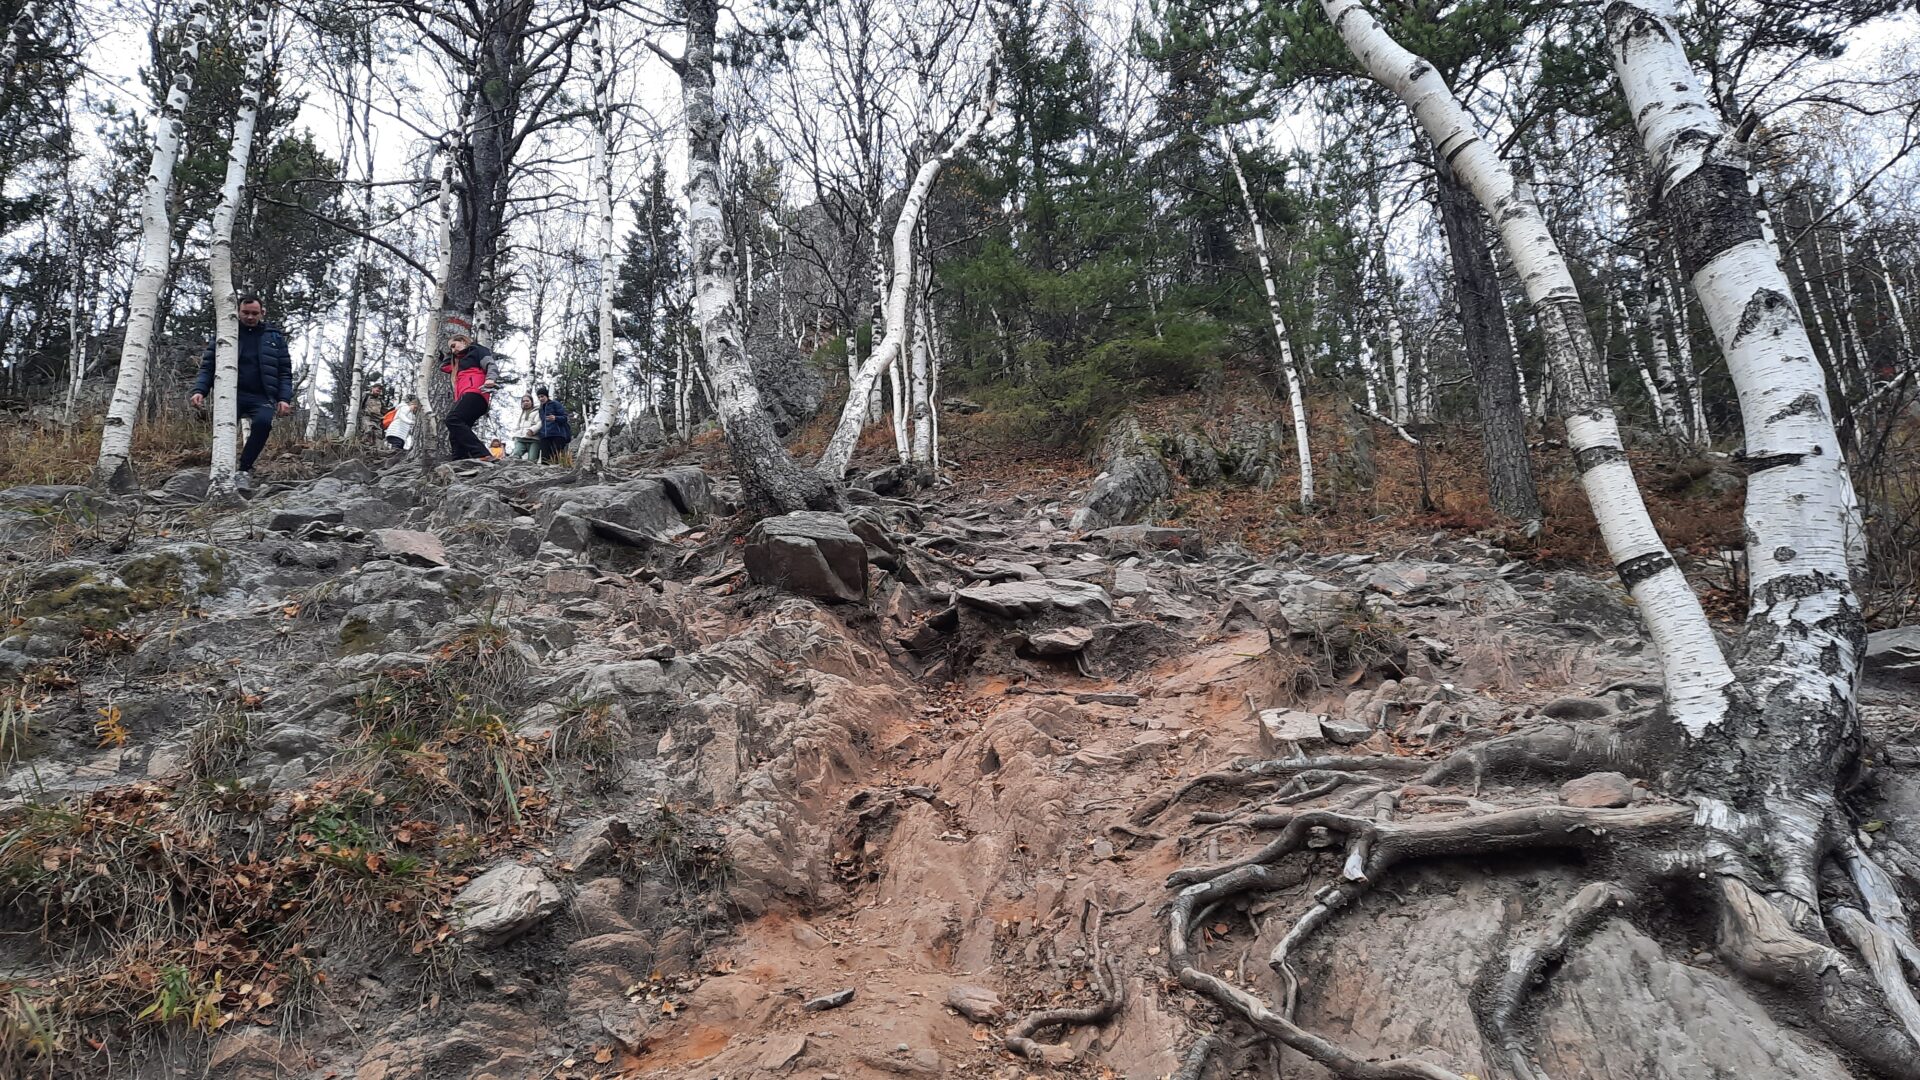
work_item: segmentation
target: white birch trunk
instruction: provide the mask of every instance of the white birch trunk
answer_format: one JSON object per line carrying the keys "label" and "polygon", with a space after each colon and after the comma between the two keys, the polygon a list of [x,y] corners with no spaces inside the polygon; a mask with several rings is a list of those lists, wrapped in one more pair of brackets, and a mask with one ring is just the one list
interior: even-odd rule
{"label": "white birch trunk", "polygon": [[1573,279],[1532,194],[1473,128],[1472,120],[1434,68],[1395,43],[1358,0],[1322,0],[1329,19],[1366,70],[1405,101],[1435,146],[1484,207],[1499,234],[1535,313],[1585,491],[1618,572],[1639,606],[1662,666],[1671,715],[1689,730],[1719,723],[1727,708],[1726,693],[1734,678],[1699,601],[1655,529],[1626,457]]}
{"label": "white birch trunk", "polygon": [[228,500],[236,495],[238,342],[239,331],[238,293],[233,280],[233,230],[246,182],[252,142],[257,122],[266,57],[267,28],[265,8],[257,1],[249,5],[242,39],[247,59],[234,121],[221,198],[212,216],[208,266],[216,328],[214,376],[209,404],[213,422],[212,454],[209,476],[209,499]]}
{"label": "white birch trunk", "polygon": [[0,41],[0,77],[10,84],[14,78],[19,55],[28,39],[42,32],[39,26],[43,4],[38,0],[30,0],[22,6],[16,18],[9,27],[4,41]]}
{"label": "white birch trunk", "polygon": [[583,437],[583,459],[605,467],[611,459],[611,435],[618,404],[615,366],[614,301],[617,273],[614,255],[614,213],[611,162],[612,105],[610,98],[611,67],[606,63],[603,27],[597,8],[590,8],[587,35],[593,102],[592,160],[589,181],[593,187],[596,203],[596,255],[599,269],[598,306],[599,399]]}
{"label": "white birch trunk", "polygon": [[[453,184],[459,136],[463,136],[467,117],[463,108],[459,132],[447,135],[439,148],[441,171],[436,208],[436,256],[433,281],[428,286],[429,304],[423,314],[418,344],[419,358],[416,379],[417,393],[421,400],[412,432],[415,453],[423,462],[431,458],[440,428],[440,418],[434,410],[431,389],[439,375],[442,344],[442,332],[453,260],[453,233],[454,225]],[[349,404],[350,412],[358,412],[360,406],[357,396]],[[356,364],[356,385],[361,375]]]}
{"label": "white birch trunk", "polygon": [[1651,295],[1651,302],[1643,307],[1643,316],[1647,319],[1650,338],[1650,350],[1654,380],[1662,414],[1664,431],[1669,435],[1683,440],[1688,437],[1686,418],[1679,402],[1673,364],[1668,342],[1663,296],[1657,279],[1649,277],[1647,290]]}
{"label": "white birch trunk", "polygon": [[[367,330],[362,315],[371,242],[363,236],[359,242],[353,279],[352,313],[348,321],[353,330],[352,339],[343,344],[351,369],[349,396],[343,418],[341,439],[349,445],[357,443],[363,421],[361,397],[365,387]],[[368,56],[367,97],[361,104],[358,129],[362,170],[360,189],[361,219],[364,228],[371,229],[374,215],[374,173],[372,127],[372,60]],[[389,401],[396,407],[404,403],[404,396],[396,389]],[[420,431],[417,416],[414,432]],[[427,399],[423,393],[423,410]]]}
{"label": "white birch trunk", "polygon": [[909,387],[911,434],[910,461],[929,466],[933,463],[933,425],[934,411],[932,405],[933,356],[932,325],[928,300],[930,269],[923,262],[920,268],[919,302],[914,305],[915,322]]}
{"label": "white birch trunk", "polygon": [[310,443],[318,437],[320,416],[318,384],[320,380],[320,371],[315,358],[315,338],[319,335],[310,333],[307,337],[304,365],[307,381],[307,390],[305,396],[305,407],[307,411],[304,430],[304,438]]}
{"label": "white birch trunk", "polygon": [[82,234],[78,202],[72,190],[70,166],[68,172],[68,218],[71,241],[68,318],[69,368],[62,418],[63,425],[71,429],[77,417],[79,397],[87,368],[87,336],[82,327],[90,329],[90,320],[82,320],[82,295],[85,290],[85,252],[81,239]]}
{"label": "white birch trunk", "polygon": [[[1410,383],[1404,339],[1404,329],[1397,309],[1390,308],[1388,313],[1389,323],[1389,345],[1392,367],[1394,420],[1402,425],[1411,421],[1410,406]],[[1525,399],[1525,387],[1522,381],[1521,390],[1522,401]]]}
{"label": "white birch trunk", "polygon": [[1886,261],[1877,235],[1870,240],[1873,259],[1878,268],[1876,276],[1886,290],[1898,335],[1898,344],[1895,358],[1898,366],[1904,368],[1905,355],[1912,347],[1911,332],[1897,282],[1893,275],[1891,266]]}
{"label": "white birch trunk", "polygon": [[154,111],[154,149],[143,191],[141,261],[129,298],[125,333],[116,385],[103,426],[100,451],[93,475],[94,485],[124,492],[134,486],[130,460],[132,438],[139,411],[163,284],[167,277],[171,259],[170,197],[173,173],[183,134],[183,116],[190,97],[199,57],[210,23],[208,0],[189,0],[179,70],[163,104]]}
{"label": "white birch trunk", "polygon": [[912,350],[914,325],[910,311],[907,315],[908,322],[903,331],[908,343],[895,351],[893,362],[888,371],[890,407],[897,459],[903,464],[909,461],[911,456],[911,433],[908,425],[907,410],[908,395],[905,383],[906,353]]}
{"label": "white birch trunk", "polygon": [[1231,133],[1223,127],[1219,134],[1220,144],[1235,177],[1252,230],[1255,250],[1266,293],[1270,319],[1279,349],[1281,370],[1287,385],[1291,418],[1294,430],[1300,479],[1300,504],[1303,509],[1313,507],[1315,488],[1304,389],[1284,318],[1265,237],[1264,227],[1244,174]]}
{"label": "white birch trunk", "polygon": [[930,189],[942,168],[984,128],[995,107],[993,84],[990,80],[978,110],[950,145],[921,165],[906,195],[893,235],[893,275],[888,293],[884,336],[864,362],[850,387],[847,401],[828,445],[815,469],[822,476],[837,483],[844,475],[862,428],[868,402],[882,372],[898,362],[904,343],[913,266],[912,238]]}
{"label": "white birch trunk", "polygon": [[[1749,471],[1745,519],[1751,596],[1748,659],[1762,662],[1742,679],[1744,693],[1759,702],[1804,701],[1809,716],[1823,715],[1836,703],[1853,701],[1859,642],[1858,602],[1850,584],[1849,557],[1858,518],[1827,399],[1826,383],[1773,246],[1766,239],[1752,205],[1724,205],[1727,193],[1749,191],[1744,148],[1722,124],[1691,69],[1665,4],[1613,0],[1604,11],[1615,72],[1650,156],[1662,199],[1678,220],[1692,211],[1696,218],[1677,236],[1683,264],[1728,364],[1742,407]],[[1685,724],[1696,739],[1705,727]]]}

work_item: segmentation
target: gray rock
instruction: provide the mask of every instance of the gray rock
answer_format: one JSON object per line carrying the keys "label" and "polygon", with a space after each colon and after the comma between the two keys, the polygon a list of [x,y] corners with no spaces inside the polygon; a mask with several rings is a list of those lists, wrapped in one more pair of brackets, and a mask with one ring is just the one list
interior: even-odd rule
{"label": "gray rock", "polygon": [[1093,583],[1055,579],[1043,581],[1012,581],[995,584],[971,586],[960,590],[957,595],[961,603],[1010,620],[1040,615],[1050,610],[1058,610],[1105,619],[1111,616],[1111,603],[1105,590]]}
{"label": "gray rock", "polygon": [[448,565],[449,561],[445,547],[439,537],[429,532],[401,529],[376,529],[369,534],[376,556],[423,567],[439,567]]}
{"label": "gray rock", "polygon": [[968,400],[956,397],[950,397],[942,400],[941,407],[947,411],[959,415],[972,415],[984,411],[984,406]]}
{"label": "gray rock", "polygon": [[846,517],[828,512],[805,511],[769,518],[757,522],[747,537],[743,560],[752,581],[823,599],[857,602],[865,601],[869,560],[867,543],[849,527]]}
{"label": "gray rock", "polygon": [[1296,632],[1325,632],[1341,624],[1357,607],[1357,595],[1347,590],[1321,581],[1312,581],[1286,587],[1279,592],[1280,613]]}
{"label": "gray rock", "polygon": [[672,466],[663,471],[660,478],[673,502],[683,515],[698,517],[703,517],[711,511],[713,504],[711,484],[704,471],[697,466]]}
{"label": "gray rock", "polygon": [[197,502],[205,499],[210,483],[208,471],[202,468],[191,468],[177,471],[161,485],[159,491],[163,496],[179,501]]}
{"label": "gray rock", "polygon": [[1596,720],[1619,711],[1612,702],[1596,698],[1577,696],[1563,696],[1550,702],[1539,710],[1543,715],[1557,719],[1571,721]]}
{"label": "gray rock", "polygon": [[1364,741],[1374,733],[1372,727],[1364,723],[1330,717],[1322,717],[1320,724],[1321,732],[1328,741],[1338,745],[1353,745]]}
{"label": "gray rock", "polygon": [[1258,714],[1258,723],[1261,749],[1269,756],[1289,754],[1294,746],[1304,750],[1322,747],[1326,740],[1322,727],[1328,718],[1321,714],[1291,709],[1267,709]]}
{"label": "gray rock", "polygon": [[949,989],[945,1002],[964,1018],[977,1023],[996,1023],[1004,1014],[1005,1008],[997,994],[987,988],[971,984],[954,984]]}
{"label": "gray rock", "polygon": [[1212,445],[1204,436],[1188,431],[1173,435],[1167,441],[1167,446],[1181,474],[1192,487],[1205,487],[1221,480],[1223,469],[1219,456]]}
{"label": "gray rock", "polygon": [[320,503],[298,503],[284,506],[274,511],[268,522],[268,528],[273,531],[294,533],[311,524],[337,525],[345,523],[346,517],[344,510],[339,505]]}
{"label": "gray rock", "polygon": [[1141,695],[1125,692],[1087,692],[1074,695],[1075,704],[1093,704],[1126,707],[1137,707],[1141,702]]}
{"label": "gray rock", "polygon": [[1389,563],[1374,567],[1367,577],[1366,586],[1369,590],[1396,599],[1412,594],[1430,584],[1430,576],[1424,568],[1405,563]]}
{"label": "gray rock", "polygon": [[510,938],[525,931],[560,908],[562,904],[561,892],[540,868],[504,862],[488,870],[465,886],[454,898],[454,924],[467,933],[494,939]]}
{"label": "gray rock", "polygon": [[841,1007],[851,1002],[855,995],[855,988],[846,988],[833,993],[814,998],[804,1003],[803,1009],[808,1012],[821,1012]]}
{"label": "gray rock", "polygon": [[1920,682],[1920,624],[1872,632],[1869,636],[1863,659],[1866,671],[1873,674]]}
{"label": "gray rock", "polygon": [[1088,531],[1131,522],[1144,515],[1155,503],[1171,495],[1171,478],[1165,466],[1143,437],[1136,420],[1129,415],[1113,424],[1103,450],[1106,465],[1083,506],[1074,513],[1069,527],[1078,531]]}
{"label": "gray rock", "polygon": [[1616,808],[1630,806],[1636,799],[1636,782],[1617,772],[1596,772],[1565,782],[1560,788],[1560,799],[1566,805],[1583,808]]}
{"label": "gray rock", "polygon": [[1123,553],[1143,554],[1161,551],[1176,551],[1193,558],[1202,558],[1205,554],[1204,543],[1196,530],[1137,524],[1103,528],[1088,534],[1088,539],[1102,544],[1110,556]]}
{"label": "gray rock", "polygon": [[1070,626],[1030,635],[1027,640],[1028,648],[1037,656],[1065,656],[1079,653],[1093,642],[1093,630],[1079,626]]}

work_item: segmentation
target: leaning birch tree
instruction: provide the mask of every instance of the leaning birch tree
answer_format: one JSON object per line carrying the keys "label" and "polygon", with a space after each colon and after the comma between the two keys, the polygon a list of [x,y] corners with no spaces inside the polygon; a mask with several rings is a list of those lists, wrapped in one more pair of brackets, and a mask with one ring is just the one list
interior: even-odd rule
{"label": "leaning birch tree", "polygon": [[913,280],[913,237],[931,188],[943,167],[981,132],[994,112],[996,82],[990,75],[974,113],[948,145],[920,165],[908,189],[892,236],[892,275],[886,295],[885,334],[860,367],[849,388],[849,394],[828,445],[815,467],[819,475],[835,482],[843,478],[867,418],[866,403],[882,375],[900,362],[910,323],[908,309]]}
{"label": "leaning birch tree", "polygon": [[264,5],[256,0],[248,6],[242,41],[247,56],[238,105],[233,124],[221,197],[212,216],[208,267],[216,327],[214,376],[209,404],[213,423],[211,467],[209,473],[209,499],[230,500],[236,495],[237,405],[239,350],[238,292],[233,281],[233,229],[245,188],[265,74],[267,46],[267,15]]}
{"label": "leaning birch tree", "polygon": [[603,18],[590,3],[585,30],[592,98],[592,145],[589,183],[593,188],[599,282],[597,295],[599,388],[598,402],[583,435],[583,458],[604,467],[611,458],[611,434],[615,417],[617,384],[615,376],[614,306],[617,272],[614,257],[614,210],[611,168],[612,112],[610,85],[612,70],[606,59]]}
{"label": "leaning birch tree", "polygon": [[[1488,739],[1424,767],[1394,756],[1280,759],[1252,766],[1254,776],[1398,774],[1424,786],[1495,771],[1573,776],[1606,769],[1647,778],[1665,799],[1614,809],[1544,803],[1423,821],[1392,820],[1402,788],[1383,778],[1365,793],[1373,812],[1306,811],[1287,816],[1281,836],[1246,861],[1175,872],[1169,953],[1177,978],[1248,1024],[1348,1080],[1464,1080],[1459,1072],[1417,1060],[1367,1061],[1294,1022],[1300,980],[1292,961],[1307,938],[1402,863],[1532,850],[1576,850],[1599,878],[1572,895],[1539,934],[1523,936],[1491,959],[1470,1000],[1490,1051],[1514,1077],[1540,1080],[1525,1037],[1530,997],[1579,941],[1612,918],[1679,899],[1735,974],[1772,985],[1782,1001],[1884,1077],[1920,1078],[1920,1008],[1901,968],[1920,961],[1894,881],[1843,816],[1843,790],[1859,768],[1861,736],[1854,696],[1864,624],[1849,578],[1850,490],[1818,364],[1750,193],[1743,145],[1714,113],[1670,24],[1652,3],[1610,0],[1603,12],[1615,70],[1653,161],[1662,210],[1674,224],[1681,260],[1727,358],[1747,426],[1749,610],[1741,651],[1729,662],[1698,602],[1649,525],[1594,369],[1594,352],[1567,267],[1528,187],[1519,183],[1430,64],[1397,44],[1358,0],[1321,0],[1324,10],[1365,71],[1403,99],[1495,223],[1534,309],[1585,487],[1618,573],[1638,601],[1662,669],[1664,702],[1636,719],[1557,724]],[[1273,866],[1322,829],[1347,846],[1338,881],[1320,890],[1268,957],[1283,992],[1278,1005],[1198,967],[1190,952],[1196,918],[1243,892],[1280,885]],[[1851,942],[1861,961],[1835,947],[1835,937]]]}
{"label": "leaning birch tree", "polygon": [[1291,419],[1294,429],[1300,480],[1300,505],[1304,509],[1314,505],[1315,487],[1303,383],[1283,314],[1265,235],[1265,230],[1247,180],[1231,132],[1223,126],[1219,133],[1219,143],[1234,175],[1249,222],[1266,295],[1269,314],[1279,351],[1281,372],[1287,386]]}
{"label": "leaning birch tree", "polygon": [[171,231],[169,211],[173,174],[184,132],[183,118],[191,94],[201,50],[211,25],[208,0],[189,0],[184,23],[180,67],[163,103],[155,109],[153,151],[142,198],[141,262],[129,298],[125,333],[116,385],[103,426],[100,450],[93,474],[94,485],[118,491],[130,490],[134,483],[130,457],[134,427],[137,421],[161,295],[171,262]]}

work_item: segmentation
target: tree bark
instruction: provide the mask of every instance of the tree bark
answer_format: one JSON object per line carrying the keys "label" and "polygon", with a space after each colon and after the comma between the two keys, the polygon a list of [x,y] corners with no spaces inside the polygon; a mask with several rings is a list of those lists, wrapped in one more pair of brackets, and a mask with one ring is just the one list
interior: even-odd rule
{"label": "tree bark", "polygon": [[249,4],[243,39],[247,61],[240,89],[240,100],[233,124],[221,198],[212,216],[208,267],[216,327],[214,376],[209,405],[212,412],[213,432],[208,498],[229,501],[236,495],[238,336],[240,329],[237,292],[233,280],[233,230],[245,184],[258,115],[266,58],[267,33],[266,12],[257,0]]}
{"label": "tree bark", "polygon": [[893,262],[891,283],[886,296],[885,335],[867,357],[849,389],[849,395],[829,444],[815,468],[821,476],[837,482],[845,473],[866,418],[866,404],[877,386],[880,374],[897,363],[905,343],[913,266],[913,236],[930,190],[941,169],[982,130],[995,109],[994,84],[990,79],[981,103],[973,117],[949,145],[920,166],[906,194],[893,235]]}
{"label": "tree bark", "polygon": [[614,214],[611,169],[612,106],[610,98],[611,67],[606,63],[603,20],[589,0],[586,31],[593,105],[592,161],[589,181],[595,191],[596,254],[599,266],[598,328],[599,400],[584,434],[582,453],[584,459],[604,467],[611,459],[611,434],[617,407],[614,336],[614,296],[617,285],[617,269],[614,257]]}
{"label": "tree bark", "polygon": [[188,0],[180,69],[154,119],[154,147],[143,195],[141,264],[132,289],[116,387],[104,423],[100,451],[93,475],[94,485],[121,492],[135,487],[130,458],[133,429],[138,418],[161,296],[171,265],[171,231],[168,211],[174,168],[182,140],[184,112],[190,98],[199,55],[210,26],[208,0]]}
{"label": "tree bark", "polygon": [[[1821,924],[1821,866],[1832,853],[1835,829],[1849,829],[1835,803],[1858,760],[1861,740],[1855,693],[1866,629],[1850,575],[1858,517],[1822,373],[1786,275],[1762,227],[1742,141],[1720,121],[1692,69],[1664,3],[1611,0],[1602,13],[1614,70],[1654,167],[1659,205],[1671,224],[1683,265],[1726,360],[1740,400],[1749,472],[1745,512],[1750,602],[1731,707],[1720,718],[1680,717],[1672,729],[1672,789],[1691,793],[1704,821],[1725,839],[1708,853],[1724,889],[1768,898],[1756,906],[1780,925],[1762,949],[1751,941],[1724,935],[1721,952],[1738,965],[1758,958],[1757,975],[1779,970],[1786,950],[1821,950],[1800,934]],[[1889,1075],[1911,1074],[1920,1054],[1920,1025],[1905,1023],[1906,1039],[1887,1038],[1890,1017],[1862,1017],[1827,998],[1815,1020]],[[1820,958],[1823,982],[1860,981],[1841,954],[1825,948]]]}
{"label": "tree bark", "polygon": [[720,174],[722,119],[714,98],[714,67],[719,0],[685,0],[686,53],[677,63],[688,133],[688,238],[694,286],[693,317],[699,332],[715,406],[737,472],[756,515],[781,514],[808,509],[840,509],[844,504],[840,490],[825,474],[797,467],[776,433],[759,395],[745,347],[741,315],[736,296],[738,267],[724,218]]}
{"label": "tree bark", "polygon": [[1294,428],[1300,483],[1300,505],[1304,510],[1315,505],[1315,487],[1303,380],[1293,352],[1292,345],[1282,310],[1266,241],[1264,227],[1244,174],[1231,132],[1223,127],[1219,134],[1220,145],[1235,177],[1253,235],[1254,245],[1266,295],[1270,319],[1279,350],[1279,364],[1288,392],[1291,419]]}
{"label": "tree bark", "polygon": [[1435,170],[1439,212],[1455,274],[1460,320],[1465,350],[1476,392],[1490,502],[1497,513],[1521,522],[1538,522],[1544,517],[1532,472],[1526,434],[1526,402],[1518,378],[1518,362],[1508,333],[1496,266],[1492,259],[1481,211],[1447,162],[1436,157]]}
{"label": "tree bark", "polygon": [[1726,688],[1734,681],[1699,601],[1655,529],[1627,460],[1573,278],[1531,193],[1474,130],[1472,120],[1435,69],[1394,42],[1358,0],[1322,0],[1330,21],[1365,68],[1407,103],[1434,144],[1436,159],[1448,162],[1494,222],[1533,307],[1585,491],[1618,574],[1639,605],[1664,672],[1669,711],[1686,726],[1715,724],[1726,712]]}
{"label": "tree bark", "polygon": [[[428,286],[430,303],[423,315],[418,346],[420,358],[416,376],[417,393],[421,400],[412,434],[416,459],[424,463],[432,460],[440,423],[432,389],[438,382],[448,303],[449,281],[454,269],[453,235],[455,210],[453,189],[456,150],[464,134],[468,118],[463,108],[460,120],[460,129],[442,138],[439,190],[436,206],[436,247],[435,278]],[[348,402],[350,412],[360,409],[359,401]]]}

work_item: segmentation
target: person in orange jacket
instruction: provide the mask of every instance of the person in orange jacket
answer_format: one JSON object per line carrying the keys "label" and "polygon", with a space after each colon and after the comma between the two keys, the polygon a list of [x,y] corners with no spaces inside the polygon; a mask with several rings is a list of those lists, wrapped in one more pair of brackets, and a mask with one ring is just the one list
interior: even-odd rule
{"label": "person in orange jacket", "polygon": [[448,338],[449,355],[439,369],[452,375],[455,402],[445,421],[449,438],[451,457],[455,460],[475,458],[493,459],[487,447],[475,434],[474,425],[490,411],[490,391],[498,388],[494,356],[490,349],[476,343],[465,333],[455,333]]}

